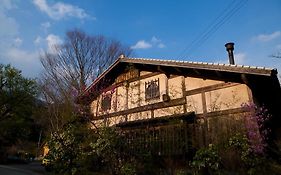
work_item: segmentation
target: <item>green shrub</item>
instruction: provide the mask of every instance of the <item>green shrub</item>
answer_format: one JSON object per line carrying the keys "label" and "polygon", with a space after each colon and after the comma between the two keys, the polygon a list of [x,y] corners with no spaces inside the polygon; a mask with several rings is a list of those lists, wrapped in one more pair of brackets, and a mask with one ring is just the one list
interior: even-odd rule
{"label": "green shrub", "polygon": [[193,167],[195,175],[196,174],[219,174],[219,172],[221,165],[221,159],[218,153],[218,151],[217,147],[211,144],[210,143],[208,147],[199,149],[196,153],[194,157],[192,162],[191,163],[192,168]]}

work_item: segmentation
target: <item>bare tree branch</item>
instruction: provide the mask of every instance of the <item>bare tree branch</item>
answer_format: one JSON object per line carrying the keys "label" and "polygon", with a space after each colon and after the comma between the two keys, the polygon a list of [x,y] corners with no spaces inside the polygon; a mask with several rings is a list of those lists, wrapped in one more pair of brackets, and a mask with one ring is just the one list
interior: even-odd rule
{"label": "bare tree branch", "polygon": [[270,55],[270,57],[277,58],[281,58],[281,52],[278,52],[275,54]]}
{"label": "bare tree branch", "polygon": [[124,54],[128,56],[132,53],[131,49],[123,45],[118,41],[101,36],[92,36],[88,35],[82,31],[77,30],[73,30],[66,33],[66,37],[63,44],[53,46],[54,50],[53,52],[46,51],[42,54],[40,59],[44,69],[40,82],[43,96],[48,105],[48,114],[50,125],[53,129],[58,129],[65,124],[66,119],[74,115],[76,106],[73,102],[75,97],[80,93],[99,75],[118,58],[119,55]]}

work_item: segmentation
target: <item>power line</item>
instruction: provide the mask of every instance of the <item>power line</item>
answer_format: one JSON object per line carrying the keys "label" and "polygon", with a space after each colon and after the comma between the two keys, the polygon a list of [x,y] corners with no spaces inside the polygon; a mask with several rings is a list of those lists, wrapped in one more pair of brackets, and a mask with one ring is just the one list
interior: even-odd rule
{"label": "power line", "polygon": [[228,4],[226,8],[222,10],[218,16],[210,23],[209,24],[205,29],[205,30],[198,35],[197,36],[187,47],[186,46],[184,50],[183,48],[183,51],[177,56],[179,57],[181,56],[194,45],[197,41],[198,40],[200,40],[197,38],[200,38],[202,34],[206,33],[213,24],[214,22],[215,24],[217,20],[227,12],[227,9],[232,8],[230,7],[234,5],[232,4],[236,1],[234,0]]}
{"label": "power line", "polygon": [[246,1],[245,0],[243,4],[243,1],[239,1],[242,3],[236,4],[238,5],[234,8],[225,16],[214,26],[212,27],[210,31],[203,35],[199,41],[198,39],[197,46],[196,44],[193,48],[195,49],[192,50],[192,47],[189,51],[189,55],[190,54],[196,50],[198,48],[209,38],[226,22],[229,20],[230,20],[231,17],[243,6]]}
{"label": "power line", "polygon": [[232,2],[228,4],[228,5],[207,27],[199,36],[200,37],[196,37],[179,55],[178,58],[180,58],[184,55],[186,55],[190,54],[194,51],[199,47],[209,38],[226,22],[241,8],[245,5],[248,0],[242,0],[235,4],[235,0],[232,1]]}

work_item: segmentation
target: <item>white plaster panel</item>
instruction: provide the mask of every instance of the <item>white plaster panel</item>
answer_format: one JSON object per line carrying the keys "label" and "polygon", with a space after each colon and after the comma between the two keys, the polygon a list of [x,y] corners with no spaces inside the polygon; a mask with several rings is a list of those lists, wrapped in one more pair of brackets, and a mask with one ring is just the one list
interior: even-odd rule
{"label": "white plaster panel", "polygon": [[186,103],[187,101],[186,106],[187,112],[195,112],[197,114],[203,113],[202,95],[200,94],[196,94],[194,95],[186,96]]}
{"label": "white plaster panel", "polygon": [[217,84],[224,83],[224,81],[213,80],[207,79],[197,78],[191,77],[187,77],[186,76],[185,81],[186,90],[190,90],[204,87],[213,85]]}
{"label": "white plaster panel", "polygon": [[183,78],[182,76],[177,76],[179,77],[173,77],[175,78],[168,79],[168,90],[170,98],[171,99],[182,98],[183,96],[182,82]]}
{"label": "white plaster panel", "polygon": [[154,111],[154,115],[155,119],[157,117],[170,116],[168,115],[180,114],[184,113],[183,108],[183,107],[181,104],[180,106],[176,106],[172,107],[163,108],[155,110]]}
{"label": "white plaster panel", "polygon": [[140,88],[139,85],[140,87],[139,81],[135,81],[129,84],[128,93],[128,108],[134,108],[139,106],[140,104],[140,91],[139,93]]}
{"label": "white plaster panel", "polygon": [[207,112],[222,110],[232,109],[241,107],[241,104],[244,103],[248,103],[250,99],[249,98],[247,86],[243,84],[235,86],[234,86],[221,89],[208,92],[205,93],[206,99]]}

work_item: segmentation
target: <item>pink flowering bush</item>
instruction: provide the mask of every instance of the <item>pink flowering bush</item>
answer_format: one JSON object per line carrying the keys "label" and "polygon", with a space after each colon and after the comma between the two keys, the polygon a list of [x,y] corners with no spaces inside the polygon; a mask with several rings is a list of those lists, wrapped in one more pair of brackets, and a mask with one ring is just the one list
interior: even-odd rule
{"label": "pink flowering bush", "polygon": [[270,131],[267,124],[271,116],[268,111],[265,107],[259,107],[254,104],[243,104],[244,112],[245,130],[241,132],[235,133],[229,138],[225,142],[223,141],[217,145],[213,145],[206,148],[202,148],[197,151],[195,155],[191,164],[194,169],[195,174],[205,174],[201,172],[203,168],[208,172],[212,174],[218,174],[224,172],[227,174],[233,172],[241,174],[264,174],[266,171],[266,154],[267,143],[269,138],[268,138]]}
{"label": "pink flowering bush", "polygon": [[260,107],[259,107],[254,104],[243,104],[242,107],[246,110],[251,112],[246,115],[245,114],[245,119],[246,135],[248,139],[250,150],[253,153],[259,155],[264,155],[266,147],[267,147],[268,136],[269,136],[270,130],[267,126],[267,123],[271,116],[268,111],[264,106]]}

